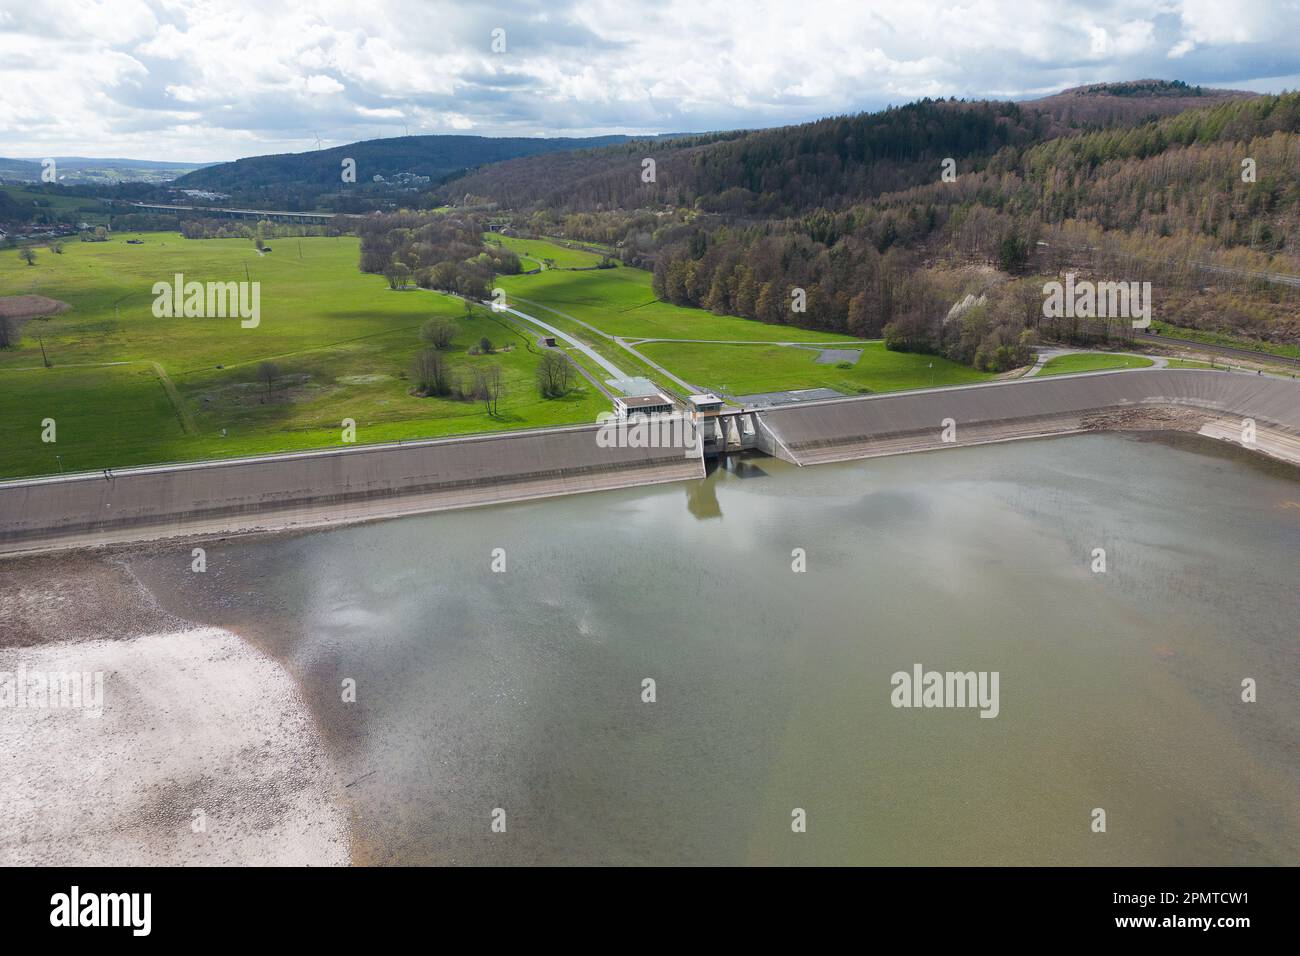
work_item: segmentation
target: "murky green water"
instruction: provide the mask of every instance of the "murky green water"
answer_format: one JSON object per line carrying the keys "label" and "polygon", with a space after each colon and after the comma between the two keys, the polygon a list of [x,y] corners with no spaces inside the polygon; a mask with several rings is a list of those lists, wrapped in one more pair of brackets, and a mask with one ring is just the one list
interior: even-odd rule
{"label": "murky green water", "polygon": [[[354,808],[358,859],[382,862],[1037,864],[1291,863],[1300,862],[1300,610],[1300,486],[1292,472],[1190,448],[1101,434],[801,469],[755,458],[696,483],[565,498],[210,546],[206,575],[189,574],[189,549],[162,552],[134,562],[143,580],[185,617],[234,629],[275,653],[297,675],[331,743]],[[937,671],[999,671],[1000,715],[982,720],[974,709],[894,709],[890,676],[917,663]],[[1242,679],[1258,681],[1258,703],[1241,702]],[[791,832],[792,808],[807,811],[807,833]],[[1090,832],[1093,808],[1106,810],[1107,833]],[[343,679],[357,680],[357,703],[340,701]],[[505,549],[506,573],[491,572],[492,548]],[[505,809],[507,832],[491,833],[491,812]],[[657,702],[641,702],[645,677],[657,681]],[[1093,573],[1093,548],[1105,548],[1107,572]],[[806,550],[806,573],[791,571],[793,549]]]}

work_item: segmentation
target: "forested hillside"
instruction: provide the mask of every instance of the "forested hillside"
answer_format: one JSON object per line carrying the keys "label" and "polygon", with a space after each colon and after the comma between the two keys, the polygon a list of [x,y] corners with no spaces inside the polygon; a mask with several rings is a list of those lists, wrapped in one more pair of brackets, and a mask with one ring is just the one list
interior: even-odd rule
{"label": "forested hillside", "polygon": [[[1062,99],[1042,110],[1010,103],[927,100],[869,115],[835,118],[794,127],[661,142],[630,141],[606,148],[511,160],[453,179],[444,198],[466,197],[475,208],[495,204],[494,220],[521,235],[555,235],[613,246],[625,262],[654,270],[654,293],[665,301],[768,322],[885,338],[891,348],[934,352],[988,371],[1021,365],[1041,338],[1089,344],[1131,337],[1128,318],[1043,320],[1044,283],[1067,271],[1117,281],[1151,283],[1156,320],[1281,343],[1300,343],[1300,289],[1259,278],[1264,273],[1300,274],[1300,94],[1245,96],[1150,81],[1101,90],[1100,96],[1128,101],[1146,121],[1080,127]],[[453,268],[419,252],[408,265],[423,283],[455,287]],[[642,176],[645,158],[655,159],[653,182]],[[514,263],[482,263],[483,267],[513,272]],[[1187,100],[1205,107],[1179,111]]]}
{"label": "forested hillside", "polygon": [[[803,125],[712,138],[630,142],[606,149],[500,163],[450,181],[441,192],[449,201],[467,195],[485,197],[514,209],[536,206],[570,210],[631,209],[648,206],[693,206],[705,211],[764,216],[789,216],[812,206],[841,207],[858,199],[923,183],[937,176],[941,159],[952,158],[967,171],[1004,147],[1032,145],[1058,129],[1050,115],[1008,103],[924,100],[879,113],[827,119]],[[646,158],[654,160],[654,182],[646,182],[642,175]]]}

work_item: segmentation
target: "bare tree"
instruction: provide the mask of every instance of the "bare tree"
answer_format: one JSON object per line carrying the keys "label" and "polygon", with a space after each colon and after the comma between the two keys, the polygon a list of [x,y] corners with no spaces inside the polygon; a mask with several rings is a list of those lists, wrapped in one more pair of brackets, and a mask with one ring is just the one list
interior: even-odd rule
{"label": "bare tree", "polygon": [[486,410],[490,416],[495,416],[498,410],[499,400],[505,389],[503,372],[500,366],[495,365],[476,367],[474,374],[474,396],[484,402]]}
{"label": "bare tree", "polygon": [[266,383],[268,401],[271,397],[271,391],[273,383],[280,377],[281,372],[278,366],[273,362],[265,361],[259,364],[257,371],[257,378]]}
{"label": "bare tree", "polygon": [[413,375],[419,391],[425,395],[446,395],[450,390],[450,371],[444,356],[435,349],[424,349],[416,355],[413,367]]}
{"label": "bare tree", "polygon": [[557,351],[543,351],[536,373],[539,392],[543,398],[558,398],[568,393],[572,386],[572,369],[567,358]]}
{"label": "bare tree", "polygon": [[435,318],[429,320],[422,325],[420,332],[421,340],[439,350],[445,350],[451,347],[455,336],[456,328],[452,322],[443,318]]}
{"label": "bare tree", "polygon": [[498,411],[500,397],[505,390],[503,373],[500,366],[494,364],[480,370],[482,393],[489,415],[496,416]]}

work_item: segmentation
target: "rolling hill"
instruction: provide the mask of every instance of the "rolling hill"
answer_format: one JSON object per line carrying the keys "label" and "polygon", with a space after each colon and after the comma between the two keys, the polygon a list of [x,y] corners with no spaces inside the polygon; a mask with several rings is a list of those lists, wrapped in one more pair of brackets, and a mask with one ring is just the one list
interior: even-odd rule
{"label": "rolling hill", "polygon": [[[66,185],[111,185],[119,183],[165,183],[203,167],[204,164],[132,159],[54,156],[59,183]],[[20,159],[0,158],[0,181],[23,182],[37,182],[41,181],[42,165],[41,159]]]}
{"label": "rolling hill", "polygon": [[369,140],[315,151],[251,157],[203,168],[180,178],[174,185],[179,188],[210,190],[229,194],[239,201],[257,202],[268,196],[287,197],[276,202],[299,203],[289,208],[303,208],[302,203],[315,201],[324,195],[342,192],[341,169],[345,159],[356,161],[356,186],[374,185],[376,175],[388,180],[405,173],[413,177],[427,177],[433,185],[452,173],[517,157],[602,146],[627,139],[618,135],[583,138],[494,138],[465,135],[426,135]]}

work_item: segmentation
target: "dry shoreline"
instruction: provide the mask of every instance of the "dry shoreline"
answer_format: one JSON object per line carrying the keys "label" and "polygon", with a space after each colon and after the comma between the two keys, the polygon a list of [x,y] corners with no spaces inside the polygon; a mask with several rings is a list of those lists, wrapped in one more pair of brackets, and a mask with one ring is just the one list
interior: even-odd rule
{"label": "dry shoreline", "polygon": [[350,860],[350,834],[343,790],[314,717],[289,669],[231,631],[186,622],[163,610],[129,570],[129,555],[83,552],[0,561],[0,675],[102,674],[102,715],[92,716],[85,707],[0,706],[0,805],[7,808],[0,825],[0,865],[346,865]]}

